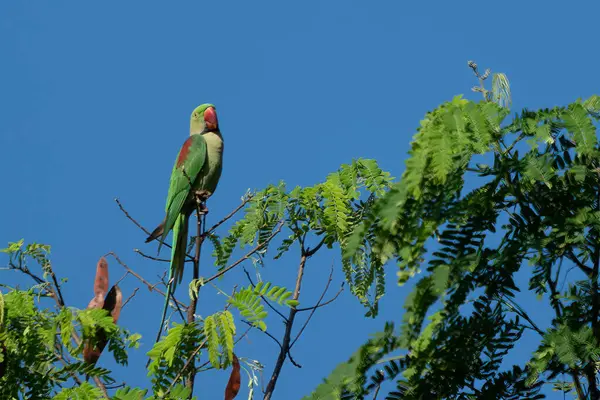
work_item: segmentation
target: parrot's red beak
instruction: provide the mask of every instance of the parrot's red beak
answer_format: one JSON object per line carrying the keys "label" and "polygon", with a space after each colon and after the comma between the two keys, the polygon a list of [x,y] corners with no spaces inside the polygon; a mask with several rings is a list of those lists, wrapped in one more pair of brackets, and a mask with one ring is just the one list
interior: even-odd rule
{"label": "parrot's red beak", "polygon": [[204,114],[204,118],[206,126],[209,130],[214,130],[218,128],[218,121],[215,109],[212,107],[210,107],[205,110]]}

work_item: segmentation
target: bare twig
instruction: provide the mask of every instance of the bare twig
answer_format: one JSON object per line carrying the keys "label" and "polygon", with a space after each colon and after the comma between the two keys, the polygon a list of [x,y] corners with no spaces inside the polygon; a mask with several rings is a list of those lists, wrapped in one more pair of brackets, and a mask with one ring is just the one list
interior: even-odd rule
{"label": "bare twig", "polygon": [[233,343],[236,344],[244,338],[249,332],[252,328],[253,327],[249,327],[241,336],[240,334],[240,337]]}
{"label": "bare twig", "polygon": [[[149,231],[138,222],[127,212],[122,204],[118,198],[114,198],[115,201],[118,205],[120,209],[128,219],[132,222],[139,228],[147,235],[151,235],[151,232]],[[170,248],[171,246],[166,243],[164,243],[164,245]]]}
{"label": "bare twig", "polygon": [[[287,322],[287,318],[269,302],[264,296],[260,296],[261,298],[265,303],[269,307],[275,312],[286,322]],[[246,275],[252,286],[252,287],[256,287],[250,276],[249,272],[244,268],[244,271]]]}
{"label": "bare twig", "polygon": [[125,271],[125,272],[121,278],[119,278],[115,284],[115,286],[118,286],[129,274],[129,272]]}
{"label": "bare twig", "polygon": [[44,267],[47,268],[52,278],[56,292],[58,295],[57,299],[61,307],[65,305],[64,297],[63,297],[60,285],[58,281],[51,265],[52,264],[48,264]]}
{"label": "bare twig", "polygon": [[241,263],[249,258],[255,253],[259,251],[265,247],[281,230],[283,226],[283,220],[278,225],[274,232],[263,242],[254,248],[235,262],[229,266],[220,271],[216,274],[209,278],[204,280],[204,284],[208,283],[218,278],[226,273]]}
{"label": "bare twig", "polygon": [[[115,200],[119,206],[119,207],[125,216],[139,228],[147,235],[150,235],[150,231],[142,226],[140,223],[127,212],[117,197]],[[135,252],[143,256],[152,260],[161,261],[165,260],[157,257],[151,257],[146,254],[142,254],[138,249],[134,249]],[[162,245],[167,247],[170,249],[172,246],[169,244],[164,242],[159,239],[155,239],[162,243]],[[185,255],[188,260],[193,260],[193,257],[186,253]]]}
{"label": "bare twig", "polygon": [[221,225],[227,221],[231,218],[239,211],[251,200],[253,196],[250,194],[246,196],[245,196],[241,204],[237,207],[231,212],[218,222],[215,224],[205,232],[205,235],[211,233],[215,230]]}
{"label": "bare twig", "polygon": [[309,248],[306,249],[306,253],[307,257],[311,257],[313,255],[322,247],[325,242],[325,238],[323,238],[313,249]]}
{"label": "bare twig", "polygon": [[[199,276],[201,249],[205,236],[204,234],[206,209],[202,202],[206,199],[202,199],[200,194],[197,192],[195,197],[196,201],[197,231],[195,242],[195,254],[193,264],[193,280],[198,280]],[[187,311],[187,320],[188,324],[193,324],[195,321],[195,316],[199,295],[200,288],[198,288],[198,292],[192,298]],[[188,379],[185,386],[190,389],[190,399],[193,392],[195,380],[195,363],[193,355],[186,364],[191,363]]]}
{"label": "bare twig", "polygon": [[107,386],[107,389],[116,389],[121,388],[126,386],[126,382],[123,382],[119,384],[110,385],[112,386]]}
{"label": "bare twig", "polygon": [[[152,284],[135,272],[126,264],[113,252],[109,252],[104,256],[111,256],[130,274],[137,278],[141,282],[147,286],[150,291],[160,293],[163,297],[167,295],[162,291],[160,289],[156,288],[156,284]],[[181,302],[176,300],[176,303],[185,308],[187,308],[187,305]]]}
{"label": "bare twig", "polygon": [[131,295],[129,296],[123,304],[121,308],[122,309],[126,306],[129,301],[136,295],[139,289],[140,288],[135,288]]}
{"label": "bare twig", "polygon": [[106,399],[110,399],[108,392],[105,385],[104,384],[100,379],[100,378],[96,376],[92,378],[94,379],[94,381],[103,394],[103,395]]}
{"label": "bare twig", "polygon": [[[149,231],[144,227],[135,219],[128,213],[118,198],[113,199],[115,200],[115,201],[118,205],[120,209],[129,220],[131,221],[147,235],[151,235],[151,232]],[[160,243],[168,248],[172,248],[172,246],[167,243],[163,242]],[[185,254],[188,259],[192,259],[192,258],[189,254]]]}
{"label": "bare twig", "polygon": [[[199,266],[201,251],[202,244],[204,239],[201,232],[203,224],[203,217],[199,212],[197,216],[198,218],[198,234],[196,238],[194,263],[193,274],[193,280],[199,280]],[[187,311],[187,319],[188,323],[193,323],[195,319],[194,315],[196,310],[199,294],[197,294],[191,301],[190,305]]]}
{"label": "bare twig", "polygon": [[478,78],[480,85],[479,87],[474,87],[472,90],[476,92],[481,92],[483,96],[485,101],[489,100],[488,92],[485,88],[485,86],[484,82],[487,78],[489,74],[489,69],[485,71],[486,72],[482,75],[479,73],[477,64],[476,63],[472,61],[468,61],[468,65],[473,71],[477,78]]}
{"label": "bare twig", "polygon": [[[271,400],[277,381],[284,363],[286,359],[289,355],[291,332],[297,311],[294,307],[292,307],[288,316],[280,352],[270,379],[265,391],[265,395],[264,400]],[[295,288],[292,297],[293,300],[298,300],[300,293],[301,285],[304,273],[304,269],[308,258],[304,248],[302,248],[302,253],[299,265],[298,270]],[[293,361],[294,365],[298,364]],[[291,356],[290,359],[292,361]]]}
{"label": "bare twig", "polygon": [[325,287],[317,303],[313,308],[304,324],[301,328],[296,336],[289,346],[289,349],[291,349],[299,338],[307,326],[322,300],[327,292],[332,281],[333,271],[333,265],[332,263],[329,276]]}
{"label": "bare twig", "polygon": [[[261,331],[277,343],[277,344],[281,349],[282,345],[279,340],[267,331],[262,331],[261,329]],[[251,322],[244,320],[241,321],[244,323],[250,326],[250,328],[256,328]]]}
{"label": "bare twig", "polygon": [[327,301],[311,307],[299,308],[296,310],[299,312],[311,311],[315,309],[321,308],[330,304],[337,299],[342,292],[343,292],[345,284],[342,282],[341,286],[337,293],[331,299]]}
{"label": "bare twig", "polygon": [[[180,303],[176,298],[172,290],[170,293],[170,298],[173,302],[178,313],[183,321],[186,319],[184,314],[181,308]],[[160,277],[161,282],[167,287],[168,283],[169,282],[165,282],[166,270],[162,277]],[[162,326],[161,328],[161,334],[162,332]]]}
{"label": "bare twig", "polygon": [[508,307],[512,311],[526,320],[530,325],[530,329],[536,332],[542,336],[544,335],[544,333],[522,308],[511,299],[500,296],[495,296],[497,300]]}
{"label": "bare twig", "polygon": [[154,261],[165,262],[169,262],[172,260],[168,259],[160,258],[148,255],[144,253],[139,249],[135,248],[133,251],[143,257]]}
{"label": "bare twig", "polygon": [[[26,266],[18,266],[12,263],[9,264],[9,269],[16,270],[21,272],[29,276],[38,284],[40,284],[49,283],[31,272]],[[48,293],[51,294],[52,296],[52,293]]]}
{"label": "bare twig", "polygon": [[302,365],[301,365],[297,362],[295,360],[292,356],[291,354],[291,350],[289,348],[287,354],[287,355],[289,359],[292,364],[293,365],[298,368],[302,368]]}
{"label": "bare twig", "polygon": [[379,386],[378,384],[375,392],[374,395],[373,400],[376,400],[381,387],[380,383]]}
{"label": "bare twig", "polygon": [[574,253],[571,248],[569,249],[566,254],[567,258],[568,258],[576,264],[587,276],[591,278],[593,275],[593,268],[591,268],[582,263]]}

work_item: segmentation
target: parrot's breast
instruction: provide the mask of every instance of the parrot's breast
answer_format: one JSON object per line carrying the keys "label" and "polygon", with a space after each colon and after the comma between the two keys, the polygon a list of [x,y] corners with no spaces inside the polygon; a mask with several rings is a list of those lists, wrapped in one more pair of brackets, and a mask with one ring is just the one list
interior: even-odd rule
{"label": "parrot's breast", "polygon": [[224,144],[220,133],[209,132],[202,135],[207,145],[207,159],[199,178],[201,178],[197,189],[209,191],[212,195],[216,189],[221,175]]}

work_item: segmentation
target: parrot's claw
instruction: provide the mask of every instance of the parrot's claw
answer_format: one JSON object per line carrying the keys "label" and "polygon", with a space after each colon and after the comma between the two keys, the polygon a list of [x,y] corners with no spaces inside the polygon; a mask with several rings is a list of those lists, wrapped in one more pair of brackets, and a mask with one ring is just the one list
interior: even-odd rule
{"label": "parrot's claw", "polygon": [[201,203],[199,210],[199,214],[202,215],[207,215],[209,211],[205,204],[203,203]]}
{"label": "parrot's claw", "polygon": [[209,212],[207,207],[206,206],[205,202],[211,194],[207,191],[203,190],[199,190],[195,192],[197,204],[198,204],[198,211],[200,215],[205,215]]}
{"label": "parrot's claw", "polygon": [[210,192],[209,192],[205,190],[197,190],[195,193],[196,197],[202,202],[206,201],[210,195]]}

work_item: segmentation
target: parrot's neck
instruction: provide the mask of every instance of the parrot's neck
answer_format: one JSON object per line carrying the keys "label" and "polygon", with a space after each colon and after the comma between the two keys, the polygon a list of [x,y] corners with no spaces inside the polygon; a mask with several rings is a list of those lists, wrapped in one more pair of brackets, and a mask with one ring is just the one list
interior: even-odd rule
{"label": "parrot's neck", "polygon": [[219,130],[213,131],[202,134],[207,144],[208,151],[214,154],[218,154],[219,158],[223,150],[223,139]]}

